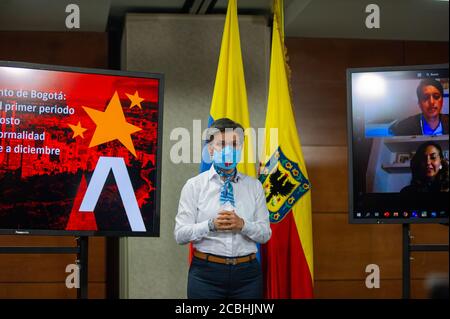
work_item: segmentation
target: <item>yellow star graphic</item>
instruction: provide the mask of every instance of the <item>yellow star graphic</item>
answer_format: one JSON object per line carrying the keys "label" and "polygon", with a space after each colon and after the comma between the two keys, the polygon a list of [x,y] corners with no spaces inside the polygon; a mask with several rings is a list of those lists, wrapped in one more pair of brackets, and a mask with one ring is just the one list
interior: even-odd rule
{"label": "yellow star graphic", "polygon": [[96,124],[96,129],[88,147],[92,147],[118,139],[136,158],[136,152],[130,135],[142,129],[129,123],[128,123],[123,112],[117,92],[115,92],[105,111],[103,112],[87,107],[82,107]]}
{"label": "yellow star graphic", "polygon": [[126,92],[126,94],[131,101],[130,109],[131,108],[135,107],[133,106],[138,106],[141,110],[142,108],[141,103],[144,99],[140,97],[139,98],[138,91],[136,91],[134,95],[128,94]]}
{"label": "yellow star graphic", "polygon": [[74,133],[72,138],[74,138],[78,136],[81,136],[81,138],[85,138],[84,137],[83,133],[88,129],[82,127],[80,121],[79,121],[77,125],[68,124],[71,129],[72,129]]}

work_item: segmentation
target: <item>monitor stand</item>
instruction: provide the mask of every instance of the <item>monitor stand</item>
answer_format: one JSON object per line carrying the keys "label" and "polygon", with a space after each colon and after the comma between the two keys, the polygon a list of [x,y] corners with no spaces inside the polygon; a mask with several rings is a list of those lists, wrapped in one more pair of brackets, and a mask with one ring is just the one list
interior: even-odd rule
{"label": "monitor stand", "polygon": [[411,252],[415,252],[419,251],[422,252],[426,251],[433,252],[448,252],[449,248],[449,244],[411,244],[411,238],[410,223],[402,223],[403,235],[403,242],[402,263],[403,267],[402,272],[402,299],[410,299],[410,289],[411,275],[410,270]]}
{"label": "monitor stand", "polygon": [[81,236],[76,238],[77,246],[63,247],[64,246],[52,247],[48,246],[42,247],[25,247],[21,246],[9,247],[0,247],[0,254],[70,254],[76,254],[77,256],[76,263],[78,267],[79,271],[79,287],[77,291],[77,299],[87,299],[88,297],[88,236]]}

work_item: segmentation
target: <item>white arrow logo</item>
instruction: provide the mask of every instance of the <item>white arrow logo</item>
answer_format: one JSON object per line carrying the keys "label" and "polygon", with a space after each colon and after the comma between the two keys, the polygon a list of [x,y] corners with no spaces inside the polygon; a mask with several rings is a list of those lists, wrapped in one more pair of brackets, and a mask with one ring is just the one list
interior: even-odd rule
{"label": "white arrow logo", "polygon": [[104,187],[107,177],[111,169],[115,179],[126,213],[130,226],[133,231],[146,231],[145,225],[139,208],[124,159],[115,157],[100,157],[97,164],[87,189],[79,210],[81,212],[93,212],[100,196],[101,192]]}

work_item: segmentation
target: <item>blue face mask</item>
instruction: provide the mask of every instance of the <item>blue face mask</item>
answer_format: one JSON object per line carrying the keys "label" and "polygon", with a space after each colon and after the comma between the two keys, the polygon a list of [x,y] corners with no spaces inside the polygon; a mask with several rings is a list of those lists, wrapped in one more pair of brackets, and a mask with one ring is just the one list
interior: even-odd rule
{"label": "blue face mask", "polygon": [[233,169],[236,167],[239,162],[241,158],[241,149],[236,149],[230,146],[226,146],[220,151],[214,150],[213,158],[214,164],[218,167],[222,169],[228,170]]}

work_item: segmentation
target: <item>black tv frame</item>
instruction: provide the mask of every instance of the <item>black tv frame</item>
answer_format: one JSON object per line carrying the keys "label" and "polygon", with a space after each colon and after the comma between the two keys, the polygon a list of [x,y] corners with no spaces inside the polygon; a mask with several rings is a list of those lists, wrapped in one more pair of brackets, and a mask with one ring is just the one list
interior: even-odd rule
{"label": "black tv frame", "polygon": [[160,218],[161,196],[161,179],[162,157],[163,112],[164,96],[164,74],[160,73],[150,73],[144,72],[115,70],[88,68],[65,66],[30,63],[26,62],[4,61],[0,61],[0,67],[9,67],[33,69],[39,70],[54,71],[77,73],[82,73],[102,75],[124,76],[151,79],[155,79],[159,81],[158,99],[158,133],[156,155],[156,183],[155,210],[152,215],[153,221],[153,228],[144,232],[122,231],[85,231],[29,229],[4,229],[0,228],[0,235],[34,235],[57,236],[93,236],[116,237],[160,237]]}
{"label": "black tv frame", "polygon": [[352,87],[351,75],[355,73],[372,72],[406,71],[416,71],[428,69],[449,69],[449,63],[446,64],[435,64],[421,65],[399,66],[374,67],[352,68],[348,68],[346,73],[347,95],[347,132],[348,154],[348,205],[349,209],[348,214],[350,224],[444,224],[448,225],[449,221],[449,217],[439,218],[441,217],[431,218],[391,218],[387,219],[383,218],[354,218],[354,198],[353,153],[353,134],[354,130],[353,123]]}

